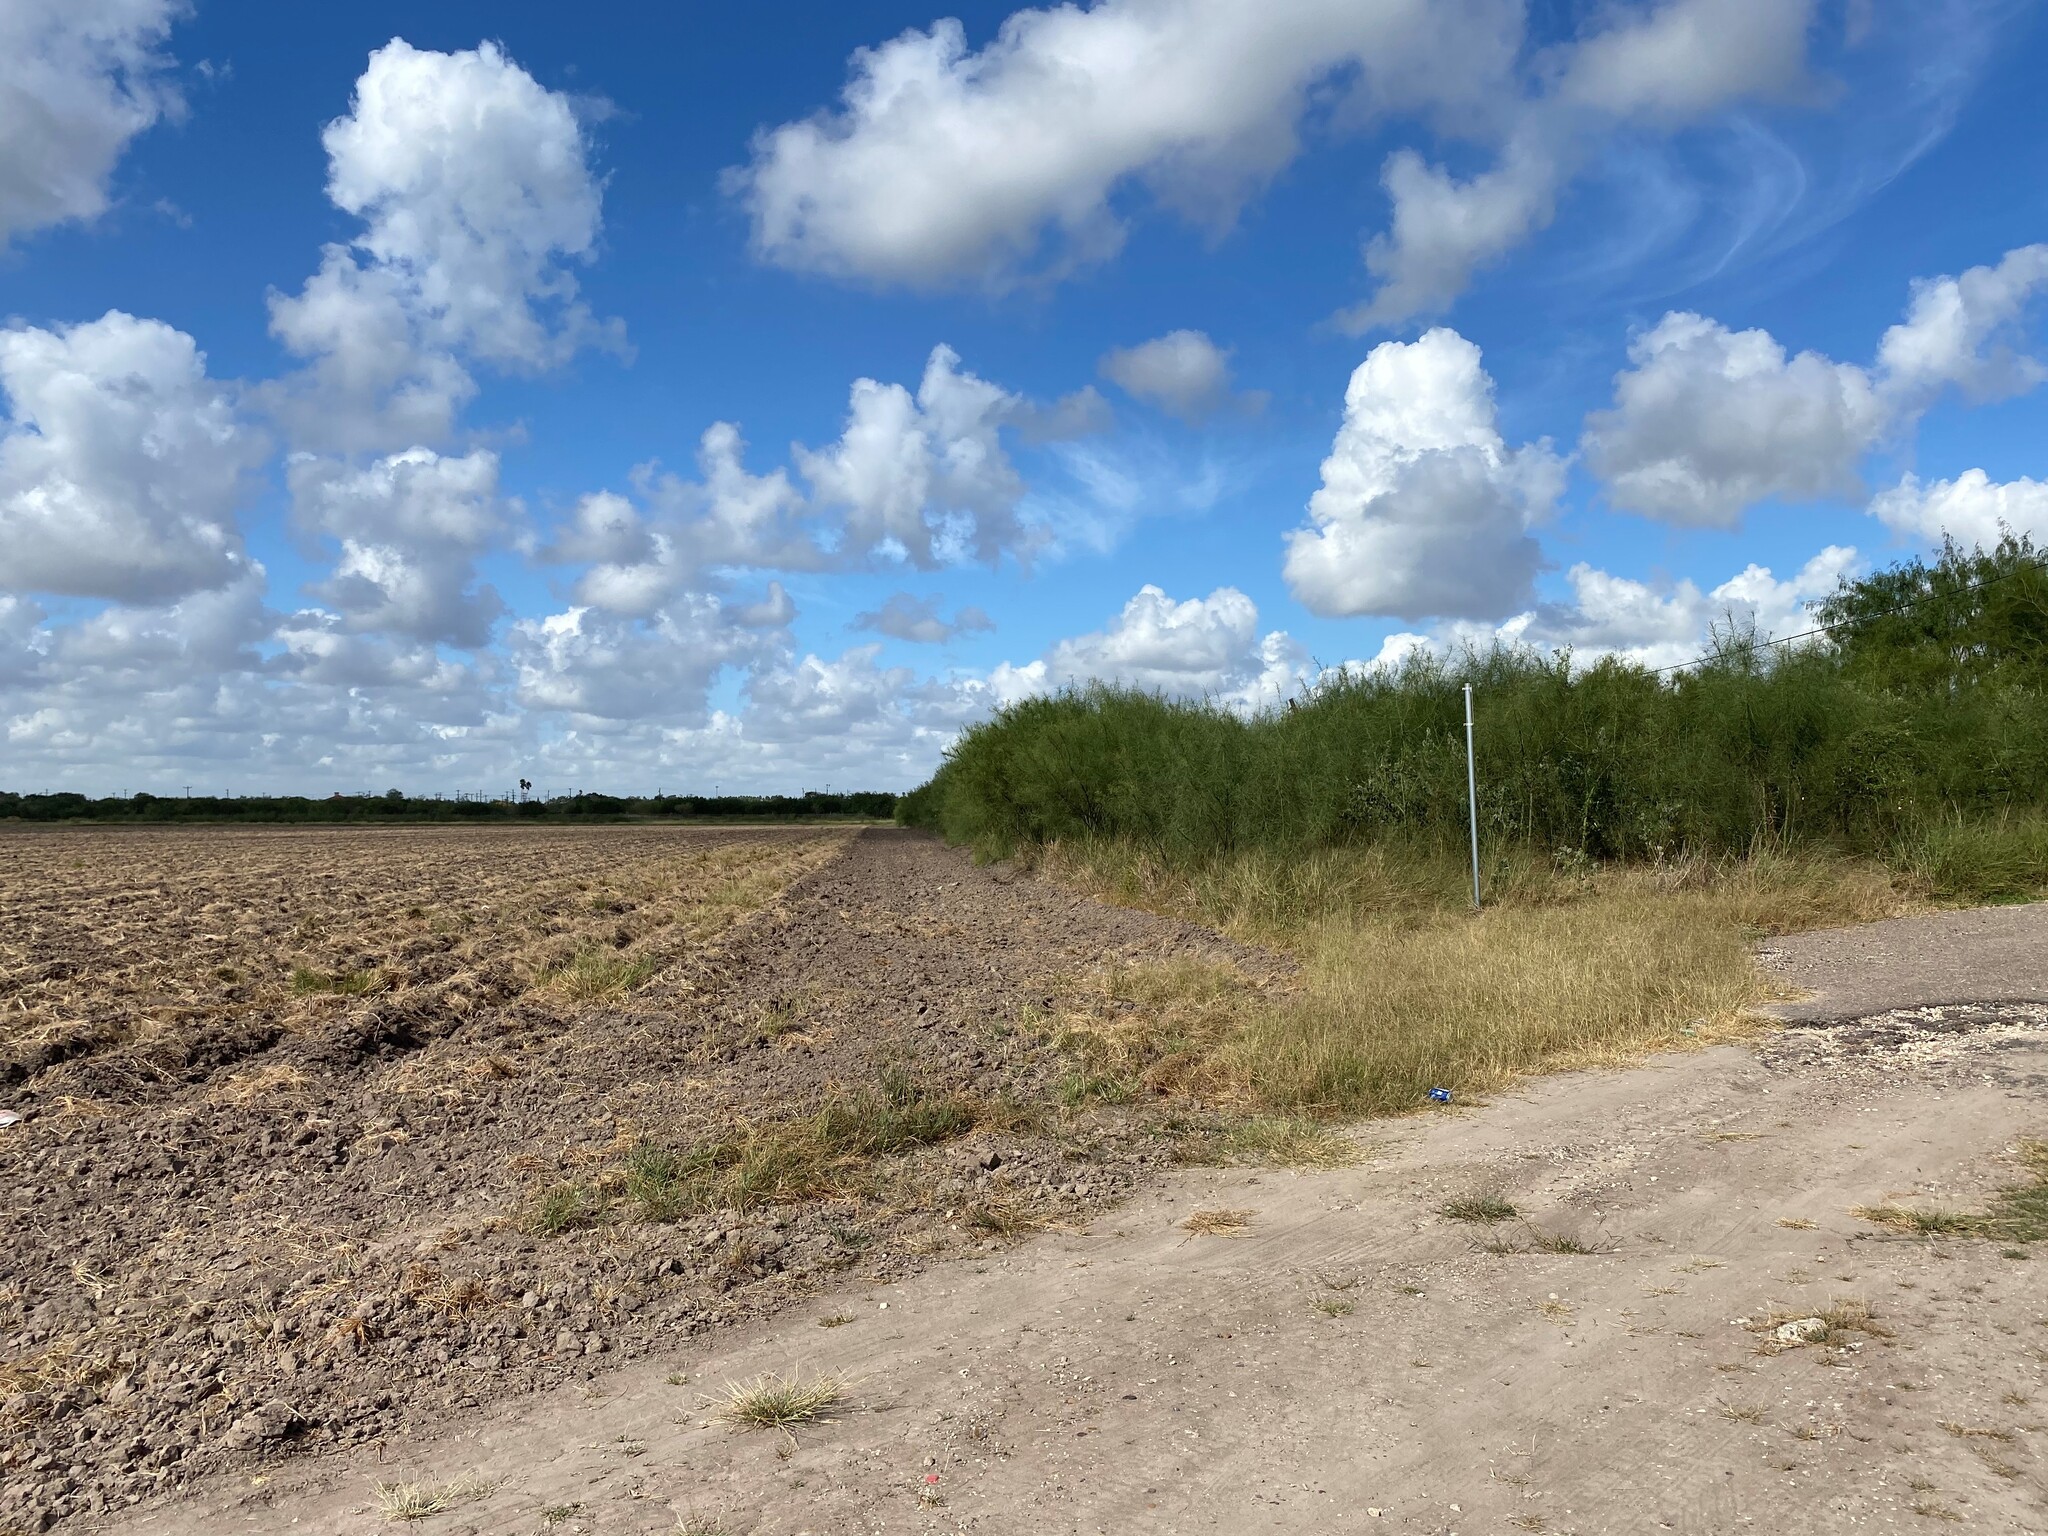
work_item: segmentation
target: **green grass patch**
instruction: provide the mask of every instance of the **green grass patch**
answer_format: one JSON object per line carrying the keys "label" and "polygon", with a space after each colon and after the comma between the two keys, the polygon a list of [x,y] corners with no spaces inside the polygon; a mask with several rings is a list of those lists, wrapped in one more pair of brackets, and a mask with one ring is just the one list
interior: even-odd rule
{"label": "green grass patch", "polygon": [[1137,1085],[1131,1078],[1104,1072],[1077,1071],[1063,1075],[1058,1086],[1058,1095],[1061,1103],[1068,1108],[1080,1108],[1092,1103],[1123,1104],[1130,1102],[1137,1094]]}
{"label": "green grass patch", "polygon": [[524,1229],[537,1235],[554,1236],[595,1226],[605,1214],[605,1204],[597,1192],[580,1183],[562,1182],[548,1187],[532,1199],[520,1222]]}
{"label": "green grass patch", "polygon": [[565,964],[548,968],[538,978],[541,984],[558,990],[579,1001],[595,1001],[622,996],[639,988],[656,973],[659,964],[653,957],[599,947],[591,947],[579,951]]}
{"label": "green grass patch", "polygon": [[290,990],[295,995],[334,995],[353,996],[367,994],[381,988],[382,974],[375,970],[365,970],[331,973],[322,972],[304,967],[295,967],[290,974]]}
{"label": "green grass patch", "polygon": [[899,1069],[882,1071],[874,1087],[832,1096],[811,1116],[781,1124],[743,1127],[727,1135],[682,1148],[644,1141],[629,1153],[621,1170],[620,1189],[633,1214],[642,1220],[662,1222],[713,1209],[745,1210],[843,1192],[859,1184],[872,1161],[956,1138],[976,1128],[981,1105],[964,1094],[930,1091]]}

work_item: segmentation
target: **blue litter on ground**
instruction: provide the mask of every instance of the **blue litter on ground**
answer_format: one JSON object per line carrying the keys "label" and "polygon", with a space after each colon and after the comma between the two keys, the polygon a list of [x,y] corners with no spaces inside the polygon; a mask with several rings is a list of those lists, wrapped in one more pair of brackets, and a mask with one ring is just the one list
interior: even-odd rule
{"label": "blue litter on ground", "polygon": [[1452,1091],[1446,1088],[1439,1087],[1431,1089],[1428,1096],[1433,1102],[1442,1103],[1450,1103],[1452,1099]]}

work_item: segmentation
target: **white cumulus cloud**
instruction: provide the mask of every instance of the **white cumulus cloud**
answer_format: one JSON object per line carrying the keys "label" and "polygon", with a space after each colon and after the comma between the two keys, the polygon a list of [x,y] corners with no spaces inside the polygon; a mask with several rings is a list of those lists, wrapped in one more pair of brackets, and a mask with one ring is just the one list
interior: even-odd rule
{"label": "white cumulus cloud", "polygon": [[1951,538],[1964,547],[1994,548],[2007,533],[2031,536],[2038,543],[2048,540],[2048,482],[2025,477],[2009,482],[1995,482],[1979,467],[1950,479],[1925,482],[1908,473],[1899,484],[1877,495],[1869,506],[1872,514],[1899,536],[1932,543]]}
{"label": "white cumulus cloud", "polygon": [[1007,701],[1034,693],[1092,682],[1115,683],[1184,698],[1208,699],[1237,709],[1272,705],[1299,688],[1307,676],[1307,654],[1283,631],[1260,632],[1256,604],[1237,588],[1220,587],[1206,597],[1176,601],[1158,586],[1146,584],[1105,629],[1060,641],[1034,663],[998,666],[988,679],[995,701]]}
{"label": "white cumulus cloud", "polygon": [[1614,654],[1652,667],[1674,666],[1702,655],[1717,637],[1785,638],[1814,628],[1811,605],[1833,593],[1842,579],[1858,571],[1858,552],[1846,546],[1829,546],[1804,564],[1790,579],[1779,580],[1767,567],[1754,564],[1705,592],[1689,579],[1659,586],[1613,575],[1581,562],[1566,573],[1574,594],[1572,603],[1542,606],[1502,627],[1502,637],[1549,649],[1568,648],[1583,661]]}
{"label": "white cumulus cloud", "polygon": [[1814,628],[1813,606],[1863,569],[1856,549],[1831,544],[1785,579],[1757,563],[1707,590],[1691,579],[1648,581],[1617,575],[1581,561],[1566,572],[1570,599],[1537,603],[1496,625],[1460,622],[1438,626],[1427,634],[1403,633],[1388,637],[1375,664],[1395,665],[1418,649],[1451,652],[1497,644],[1569,652],[1577,664],[1614,656],[1653,668],[1674,668],[1709,653],[1718,641],[1748,637],[1767,641],[1805,634]]}
{"label": "white cumulus cloud", "polygon": [[692,481],[645,466],[634,472],[635,487],[645,506],[612,491],[593,493],[578,500],[568,522],[540,554],[552,563],[588,565],[575,584],[577,601],[614,614],[645,617],[678,592],[716,580],[719,573],[741,569],[813,570],[824,567],[832,558],[806,520],[808,505],[782,468],[757,476],[744,467],[746,445],[735,425],[715,422],[699,439],[699,480]]}
{"label": "white cumulus cloud", "polygon": [[2010,251],[1999,263],[1915,283],[1907,317],[1884,334],[1870,369],[1808,351],[1792,355],[1765,330],[1735,331],[1694,313],[1673,312],[1630,342],[1629,367],[1616,376],[1614,406],[1588,415],[1583,443],[1587,459],[1615,507],[1679,525],[1733,528],[1759,500],[1854,496],[1861,489],[1860,464],[1884,439],[1907,431],[1945,387],[1980,396],[2017,393],[2048,377],[2040,362],[2023,351],[2026,306],[2048,286],[2048,244]]}
{"label": "white cumulus cloud", "polygon": [[707,693],[726,668],[772,661],[776,644],[773,632],[747,618],[787,618],[789,610],[770,598],[768,614],[736,614],[714,594],[683,592],[645,618],[619,616],[580,606],[539,618],[518,620],[510,627],[510,656],[516,671],[516,698],[524,707],[579,717],[586,726],[650,719],[700,725],[707,717]]}
{"label": "white cumulus cloud", "polygon": [[2013,394],[2036,386],[2048,375],[2039,361],[2018,351],[2015,332],[2028,306],[2048,285],[2048,242],[2010,250],[1996,266],[1978,266],[1958,275],[1916,281],[1906,319],[1886,332],[1879,346],[1879,363],[1896,388],[1905,393],[1932,392],[1951,384],[1979,397]]}
{"label": "white cumulus cloud", "polygon": [[765,132],[731,184],[752,214],[756,250],[779,265],[921,285],[968,277],[1003,284],[1028,271],[1058,272],[1114,253],[1124,234],[1113,196],[1129,181],[1145,181],[1161,199],[1210,223],[1227,219],[1246,195],[1293,159],[1310,90],[1341,71],[1356,70],[1361,91],[1394,103],[1472,102],[1512,59],[1520,8],[1499,0],[1424,5],[1418,0],[1303,0],[1278,8],[1233,0],[1106,0],[1086,10],[1072,5],[1016,11],[986,47],[970,52],[962,25],[951,19],[856,52],[839,108]]}
{"label": "white cumulus cloud", "polygon": [[408,309],[425,323],[429,339],[493,362],[537,366],[558,361],[584,339],[592,323],[564,259],[587,256],[597,238],[601,203],[580,124],[566,95],[544,89],[491,42],[455,54],[421,50],[396,39],[374,52],[356,85],[351,113],[329,124],[321,138],[330,163],[328,194],[337,207],[365,220],[355,246],[404,285]]}
{"label": "white cumulus cloud", "polygon": [[902,386],[863,377],[852,386],[846,426],[836,443],[822,450],[796,448],[796,460],[821,506],[843,509],[847,552],[878,551],[925,569],[970,558],[993,562],[1004,552],[1028,554],[1035,542],[1016,515],[1026,489],[1002,442],[1001,432],[1026,405],[1022,398],[961,369],[957,353],[942,344],[933,350],[915,396]]}
{"label": "white cumulus cloud", "polygon": [[1393,221],[1366,249],[1378,292],[1339,318],[1355,331],[1396,323],[1447,305],[1476,271],[1549,222],[1558,190],[1598,137],[1622,129],[1673,131],[1745,98],[1786,96],[1801,85],[1815,0],[1665,0],[1665,4],[1600,7],[1583,37],[1555,49],[1531,50],[1524,6],[1511,0],[1297,0],[1278,8],[1248,0],[1104,0],[1013,12],[986,46],[970,51],[963,26],[951,19],[856,52],[838,106],[764,132],[728,184],[751,214],[756,252],[781,266],[918,286],[973,279],[996,286],[1062,275],[1119,249],[1134,187],[1212,229],[1228,224],[1244,201],[1298,154],[1304,123],[1380,126],[1404,118],[1493,155],[1493,166],[1460,180],[1408,149],[1394,151],[1382,168]]}
{"label": "white cumulus cloud", "polygon": [[328,194],[336,206],[364,221],[353,243],[326,246],[319,270],[296,296],[271,294],[271,329],[309,368],[276,388],[277,405],[302,445],[356,451],[441,441],[475,390],[464,359],[524,372],[558,365],[585,344],[624,345],[618,326],[596,320],[582,300],[572,266],[594,254],[601,224],[601,185],[590,164],[589,147],[569,97],[543,87],[492,43],[454,53],[420,50],[397,38],[371,54],[346,115],[329,124],[321,137],[329,162]]}
{"label": "white cumulus cloud", "polygon": [[515,521],[498,491],[498,457],[486,449],[455,457],[416,447],[355,470],[333,460],[301,455],[289,465],[288,480],[299,526],[339,541],[342,554],[331,576],[313,590],[342,616],[347,627],[472,648],[486,644],[504,605],[496,591],[478,580],[475,561],[503,544]]}
{"label": "white cumulus cloud", "polygon": [[191,337],[161,322],[113,311],[96,321],[55,330],[21,327],[0,331],[0,386],[9,407],[0,438],[0,583],[11,589],[129,600],[159,600],[232,583],[248,567],[235,517],[252,472],[268,454],[264,440],[239,417],[229,396],[206,374],[205,359]]}
{"label": "white cumulus cloud", "polygon": [[1310,525],[1290,535],[1284,571],[1296,597],[1317,614],[1483,619],[1503,617],[1528,599],[1541,557],[1530,527],[1548,512],[1563,488],[1563,467],[1547,441],[1510,449],[1499,432],[1491,378],[1485,373],[1479,348],[1452,330],[1437,327],[1412,343],[1382,342],[1354,372],[1347,388],[1345,416],[1309,507]]}
{"label": "white cumulus cloud", "polygon": [[180,107],[180,97],[166,75],[171,62],[162,50],[173,22],[186,12],[185,0],[7,0],[0,8],[0,247],[16,236],[53,224],[95,217],[108,205],[108,181],[123,150],[133,138]]}
{"label": "white cumulus cloud", "polygon": [[1588,416],[1584,444],[1589,463],[1617,507],[1682,525],[1734,527],[1751,504],[1770,496],[1815,497],[1854,493],[1859,462],[1891,423],[1891,406],[1867,371],[1808,351],[1789,358],[1781,345],[1764,330],[1734,332],[1696,314],[1674,312],[1630,343],[1630,369],[1617,376],[1614,408]]}
{"label": "white cumulus cloud", "polygon": [[1565,56],[1555,96],[1563,103],[1612,115],[1681,122],[1745,96],[1783,96],[1794,92],[1804,81],[1806,40],[1816,9],[1811,0],[1668,0],[1664,4],[1633,10],[1609,9],[1613,24],[1588,36]]}
{"label": "white cumulus cloud", "polygon": [[1369,299],[1340,313],[1337,323],[1355,334],[1444,310],[1462,293],[1478,270],[1498,260],[1553,220],[1558,194],[1599,139],[1622,128],[1674,130],[1743,99],[1788,95],[1804,80],[1806,43],[1816,0],[1666,0],[1662,5],[1597,10],[1604,25],[1536,60],[1541,83],[1524,95],[1509,87],[1492,110],[1472,115],[1461,136],[1493,145],[1493,164],[1462,179],[1410,149],[1396,149],[1383,164],[1381,181],[1392,208],[1389,227],[1365,246],[1366,267],[1380,284]]}

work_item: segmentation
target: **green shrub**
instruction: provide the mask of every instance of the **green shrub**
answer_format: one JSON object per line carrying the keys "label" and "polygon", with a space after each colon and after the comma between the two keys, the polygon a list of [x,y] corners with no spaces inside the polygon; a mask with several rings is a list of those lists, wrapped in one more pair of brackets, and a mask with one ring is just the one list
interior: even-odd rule
{"label": "green shrub", "polygon": [[1786,649],[1727,635],[1711,660],[1673,673],[1504,647],[1447,658],[1418,652],[1396,668],[1334,675],[1283,707],[1247,717],[1221,707],[1103,685],[1022,701],[964,734],[931,782],[899,802],[899,815],[995,858],[1058,842],[1123,841],[1182,871],[1255,850],[1298,862],[1326,849],[1397,846],[1417,855],[1461,848],[1467,821],[1462,684],[1475,685],[1479,830],[1503,870],[1537,857],[1563,869],[1811,845],[1905,862],[1941,893],[1969,899],[2024,895],[2048,882],[2048,575],[2024,539],[1987,553],[1954,550],[1846,585],[1820,609],[1834,635]]}

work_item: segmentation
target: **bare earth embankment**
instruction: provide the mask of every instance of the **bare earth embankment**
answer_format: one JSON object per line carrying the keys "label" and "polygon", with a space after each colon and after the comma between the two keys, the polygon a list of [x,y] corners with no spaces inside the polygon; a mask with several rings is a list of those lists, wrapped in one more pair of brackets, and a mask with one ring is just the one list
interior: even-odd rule
{"label": "bare earth embankment", "polygon": [[[1920,958],[1954,929],[1884,925],[1899,992],[1884,991],[1873,950],[1836,935],[1773,943],[1805,987],[1855,976],[1854,1015],[1828,1010],[1760,1043],[1657,1058],[1640,1068],[1548,1078],[1490,1103],[1362,1126],[1360,1165],[1319,1172],[1175,1167],[1137,1115],[1088,1107],[1047,1134],[1028,1109],[1055,1096],[1063,1063],[1027,1021],[1091,967],[1196,955],[1271,977],[1258,958],[1206,934],[981,870],[924,840],[869,835],[736,928],[683,994],[654,979],[607,1011],[557,1013],[492,1091],[542,1078],[460,1185],[475,1210],[390,1223],[343,1258],[261,1264],[283,1334],[214,1335],[251,1266],[196,1274],[154,1340],[69,1415],[69,1461],[46,1431],[11,1488],[99,1466],[142,1393],[176,1396],[196,1337],[218,1348],[196,1371],[239,1415],[158,1418],[206,1475],[174,1494],[76,1528],[162,1533],[380,1530],[397,1497],[449,1505],[420,1528],[439,1532],[1376,1532],[2048,1529],[2048,1256],[1996,1191],[2034,1178],[2025,1144],[2048,1130],[2043,1010],[1980,996],[1966,1013],[1929,1006]],[[739,1107],[779,1093],[814,1160],[833,1094],[883,1078],[912,1109],[972,1099],[943,1137],[839,1171],[835,1190],[748,1210],[658,1218],[615,1173],[650,1128],[702,1148]],[[69,1110],[34,1077],[14,1094],[37,1112],[0,1139],[10,1197],[45,1189],[78,1154],[30,1149],[151,1106],[95,1117]],[[844,1380],[844,1401],[788,1434],[711,1423],[726,1385],[768,1373]],[[406,1124],[416,1162],[361,1188],[408,1200],[481,1131],[421,1115]],[[1996,936],[2012,992],[2048,982],[2048,921],[2037,911]],[[515,1214],[567,1181],[591,1220],[542,1234]],[[710,1158],[655,1191],[732,1194],[740,1162]],[[360,1209],[348,1156],[300,1209]],[[69,1274],[56,1237],[31,1240],[45,1306]],[[252,1446],[232,1428],[275,1400],[297,1423]],[[371,1074],[468,1048],[458,1027]],[[148,1233],[102,1258],[140,1267],[168,1239]],[[1906,1235],[1857,1211],[1922,1212],[1927,1232]],[[476,1292],[405,1291],[410,1265]],[[315,1273],[347,1284],[295,1308],[293,1286]],[[153,1145],[196,1134],[176,1118],[142,1125]],[[237,1166],[252,1174],[289,1156],[256,1143]],[[1019,1241],[1004,1230],[1051,1220],[1063,1228]],[[214,1196],[216,1250],[236,1205]],[[73,1299],[26,1331],[87,1314]],[[514,1148],[547,1166],[503,1171]]]}

